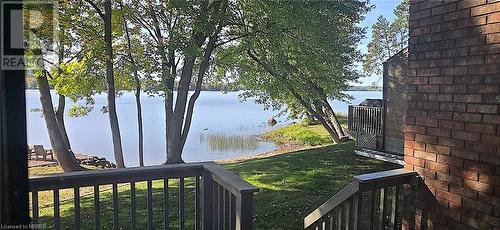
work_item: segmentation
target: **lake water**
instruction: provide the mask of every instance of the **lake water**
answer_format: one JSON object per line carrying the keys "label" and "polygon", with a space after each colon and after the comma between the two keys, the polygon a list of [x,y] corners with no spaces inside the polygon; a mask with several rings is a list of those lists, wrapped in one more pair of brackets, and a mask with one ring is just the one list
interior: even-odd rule
{"label": "lake water", "polygon": [[[191,129],[184,149],[183,158],[186,162],[190,162],[229,159],[273,150],[277,147],[272,143],[259,140],[255,135],[261,134],[267,131],[291,122],[287,117],[279,117],[275,119],[280,123],[273,127],[269,127],[266,121],[278,113],[277,111],[264,110],[262,106],[250,100],[240,102],[238,96],[240,92],[230,92],[226,93],[203,91],[200,96],[195,107]],[[107,104],[105,94],[95,96],[95,109],[85,117],[73,118],[66,116],[66,126],[73,150],[76,152],[99,156],[114,161],[110,128],[107,114],[103,114],[100,109]],[[163,100],[161,97],[149,97],[143,93],[142,101],[144,132],[144,160],[147,165],[162,164],[165,160],[165,140]],[[138,161],[137,153],[138,145],[135,99],[133,94],[128,92],[117,98],[117,109],[121,132],[125,162],[127,166],[138,166]],[[51,148],[44,120],[39,112],[32,112],[32,109],[41,109],[38,90],[26,90],[27,102],[28,144],[42,144],[47,148]],[[382,92],[362,91],[347,92],[354,97],[352,104],[357,104],[368,98],[382,98]],[[332,105],[335,111],[347,113],[348,103],[333,101]],[[56,95],[53,91],[53,102],[57,103]]]}

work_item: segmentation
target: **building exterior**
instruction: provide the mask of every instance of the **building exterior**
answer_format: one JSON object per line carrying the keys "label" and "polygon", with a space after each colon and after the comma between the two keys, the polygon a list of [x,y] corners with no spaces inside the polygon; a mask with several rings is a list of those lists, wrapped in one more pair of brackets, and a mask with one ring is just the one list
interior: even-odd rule
{"label": "building exterior", "polygon": [[416,226],[426,226],[430,229],[500,229],[500,115],[499,111],[500,95],[500,0],[482,0],[436,1],[411,0],[410,15],[409,70],[406,80],[407,88],[407,111],[404,150],[405,169],[418,172],[423,182],[417,195],[418,200],[412,210],[413,215],[405,216],[404,227],[409,230]]}

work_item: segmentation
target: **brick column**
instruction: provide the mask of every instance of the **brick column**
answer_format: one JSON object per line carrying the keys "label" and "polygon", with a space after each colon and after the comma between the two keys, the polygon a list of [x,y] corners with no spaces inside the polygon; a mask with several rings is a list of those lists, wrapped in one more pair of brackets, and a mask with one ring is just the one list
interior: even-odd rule
{"label": "brick column", "polygon": [[406,80],[408,105],[405,135],[405,168],[418,172],[423,180],[422,193],[411,217],[407,217],[404,222],[404,227],[411,228],[420,224],[436,229],[500,229],[500,86],[500,1],[496,0],[439,0],[412,0],[410,10],[409,72]]}

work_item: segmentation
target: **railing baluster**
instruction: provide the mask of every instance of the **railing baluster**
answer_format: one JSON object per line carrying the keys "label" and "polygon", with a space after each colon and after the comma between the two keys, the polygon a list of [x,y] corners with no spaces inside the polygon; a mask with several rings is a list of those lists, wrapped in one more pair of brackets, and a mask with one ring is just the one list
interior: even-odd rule
{"label": "railing baluster", "polygon": [[214,183],[213,186],[213,216],[213,225],[212,229],[218,229],[219,219],[218,215],[219,211],[218,212],[219,207],[218,203],[220,202],[219,198],[219,194],[218,189],[219,191],[219,185],[218,183]]}
{"label": "railing baluster", "polygon": [[333,230],[334,228],[334,223],[335,213],[333,210],[330,214],[329,219],[329,226],[328,230]]}
{"label": "railing baluster", "polygon": [[113,204],[113,217],[114,229],[119,229],[119,212],[118,193],[118,187],[116,183],[113,183],[112,186]]}
{"label": "railing baluster", "polygon": [[343,210],[342,212],[342,207],[340,206],[337,211],[337,230],[341,230],[342,228],[342,216]]}
{"label": "railing baluster", "polygon": [[368,206],[369,206],[368,210],[368,214],[369,224],[368,229],[372,229],[374,225],[374,220],[375,212],[374,214],[375,202],[375,191],[373,190],[369,192],[369,199]]}
{"label": "railing baluster", "polygon": [[224,224],[224,228],[225,230],[229,230],[230,220],[230,193],[228,190],[224,190]]}
{"label": "railing baluster", "polygon": [[197,176],[195,178],[195,230],[199,230],[201,228],[200,223],[201,218],[200,213],[200,178],[201,177]]}
{"label": "railing baluster", "polygon": [[169,179],[164,179],[164,185],[163,190],[164,194],[163,198],[164,216],[164,229],[169,229],[169,206],[168,202],[169,198]]}
{"label": "railing baluster", "polygon": [[38,193],[37,191],[33,191],[32,194],[32,206],[33,218],[33,222],[34,224],[38,224],[39,213],[38,200]]}
{"label": "railing baluster", "polygon": [[231,192],[230,194],[230,229],[232,230],[236,228],[236,198]]}
{"label": "railing baluster", "polygon": [[399,186],[395,186],[394,188],[393,186],[393,197],[392,201],[391,218],[391,230],[395,230],[396,229],[397,221],[397,212],[399,201],[399,191],[400,187]]}
{"label": "railing baluster", "polygon": [[219,219],[219,225],[218,229],[223,230],[224,224],[224,190],[225,190],[223,186],[220,186],[219,189],[219,207],[218,211],[219,211],[218,215]]}
{"label": "railing baluster", "polygon": [[130,199],[131,205],[131,214],[130,212],[131,218],[131,229],[136,229],[136,195],[135,182],[131,182],[130,184],[131,190],[130,188],[131,196],[131,201]]}
{"label": "railing baluster", "polygon": [[74,190],[74,207],[75,229],[80,229],[81,224],[80,211],[80,191],[79,187],[75,187]]}
{"label": "railing baluster", "polygon": [[345,211],[345,230],[349,230],[350,228],[351,222],[352,224],[351,218],[352,218],[350,206],[351,206],[351,199],[349,199],[344,203]]}
{"label": "railing baluster", "polygon": [[360,201],[361,197],[361,193],[360,195],[354,195],[352,205],[352,210],[353,208],[352,214],[353,218],[352,227],[353,230],[357,230],[359,229],[360,207],[361,203]]}
{"label": "railing baluster", "polygon": [[60,229],[60,207],[59,196],[59,191],[58,189],[54,189],[53,191],[54,209],[54,229]]}
{"label": "railing baluster", "polygon": [[95,230],[100,229],[100,206],[99,189],[99,185],[95,185],[94,188],[94,202],[95,226]]}
{"label": "railing baluster", "polygon": [[185,202],[184,182],[184,178],[180,178],[179,181],[179,222],[180,230],[184,230],[185,228]]}
{"label": "railing baluster", "polygon": [[384,229],[385,207],[385,188],[381,188],[380,190],[380,194],[379,211],[379,230],[383,230]]}
{"label": "railing baluster", "polygon": [[151,180],[147,180],[147,218],[148,224],[147,222],[148,229],[153,229],[153,210],[152,191],[152,182]]}
{"label": "railing baluster", "polygon": [[252,212],[253,206],[252,201],[253,197],[253,193],[241,193],[236,196],[236,229],[239,230],[251,230],[252,228]]}
{"label": "railing baluster", "polygon": [[208,230],[213,229],[213,211],[213,185],[214,187],[213,181],[210,175],[210,173],[204,170],[202,174],[202,185],[203,183],[202,190],[202,214],[203,218],[202,223],[202,227],[204,230]]}

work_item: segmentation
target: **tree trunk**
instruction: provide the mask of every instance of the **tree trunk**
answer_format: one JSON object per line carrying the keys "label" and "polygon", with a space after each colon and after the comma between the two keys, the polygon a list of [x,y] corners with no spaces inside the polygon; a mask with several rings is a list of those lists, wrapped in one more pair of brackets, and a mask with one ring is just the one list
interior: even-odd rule
{"label": "tree trunk", "polygon": [[58,104],[57,109],[55,113],[55,115],[58,127],[59,127],[63,140],[67,147],[67,149],[71,149],[71,147],[69,139],[65,126],[64,116],[65,106],[65,101],[66,99],[64,95],[58,95]]}
{"label": "tree trunk", "polygon": [[336,131],[339,135],[341,139],[341,140],[348,139],[348,138],[343,129],[335,113],[329,103],[325,100],[323,100],[322,107],[323,110],[325,115],[326,115],[325,118],[329,118],[328,119],[332,124]]}
{"label": "tree trunk", "polygon": [[57,123],[48,82],[45,71],[42,76],[37,77],[38,88],[40,93],[40,98],[43,114],[50,139],[51,145],[57,160],[65,172],[74,171],[85,170],[77,162],[76,158],[71,150],[67,146],[65,142],[62,134]]}
{"label": "tree trunk", "polygon": [[[132,53],[132,48],[129,30],[126,17],[123,15],[124,24],[127,41],[128,47],[128,54],[133,71],[135,83],[135,95],[137,115],[138,130],[139,158],[139,164],[142,168],[144,165],[144,154],[143,131],[142,112],[142,108],[140,96],[141,94],[141,84],[136,63]],[[120,1],[121,8],[124,9],[122,4]]]}
{"label": "tree trunk", "polygon": [[340,143],[340,139],[338,133],[330,126],[322,115],[317,111],[312,108],[312,103],[308,103],[302,96],[295,91],[289,81],[283,76],[276,72],[269,66],[261,60],[249,50],[247,52],[251,59],[255,61],[256,63],[260,65],[270,74],[275,77],[286,87],[293,97],[297,99],[302,106],[311,114],[318,119],[323,126],[328,132],[334,143]]}
{"label": "tree trunk", "polygon": [[105,13],[104,14],[104,38],[106,49],[106,74],[107,90],[108,112],[113,141],[114,153],[116,164],[118,168],[125,168],[122,149],[121,137],[118,119],[116,109],[116,100],[114,79],[113,64],[112,34],[112,28],[111,19],[112,13],[111,4],[111,0],[106,0],[104,4]]}

